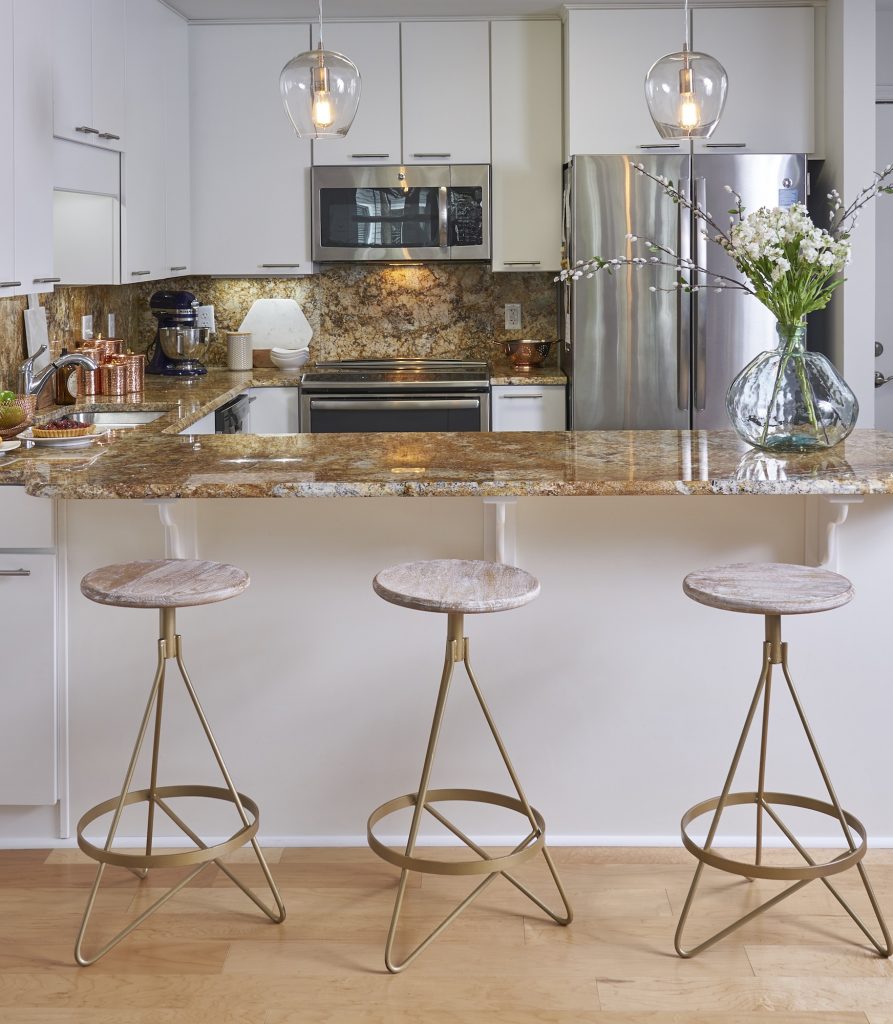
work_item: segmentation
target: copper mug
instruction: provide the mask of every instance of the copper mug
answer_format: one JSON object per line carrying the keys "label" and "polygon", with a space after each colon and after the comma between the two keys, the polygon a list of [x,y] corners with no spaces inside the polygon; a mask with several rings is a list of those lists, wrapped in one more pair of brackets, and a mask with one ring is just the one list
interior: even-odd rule
{"label": "copper mug", "polygon": [[144,386],[146,358],[144,354],[128,352],[121,357],[125,368],[125,385],[127,394],[142,394]]}
{"label": "copper mug", "polygon": [[[81,366],[78,366],[76,372],[77,395],[79,398],[86,397],[94,397],[102,393],[102,382],[101,367],[92,372]],[[93,345],[79,347],[78,352],[93,359],[97,364],[101,363],[101,354],[99,348]]]}
{"label": "copper mug", "polygon": [[119,397],[126,394],[127,380],[127,367],[123,361],[106,362],[101,368],[102,378],[102,391],[104,395]]}

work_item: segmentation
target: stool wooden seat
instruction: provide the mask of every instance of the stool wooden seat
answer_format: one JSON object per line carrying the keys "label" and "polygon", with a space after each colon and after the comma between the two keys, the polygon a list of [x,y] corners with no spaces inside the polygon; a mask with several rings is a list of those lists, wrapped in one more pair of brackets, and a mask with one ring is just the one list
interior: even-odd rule
{"label": "stool wooden seat", "polygon": [[91,571],[81,581],[81,592],[90,600],[104,605],[137,608],[156,608],[197,606],[224,601],[241,594],[248,586],[250,581],[248,573],[232,565],[209,561],[181,559],[163,559],[131,562],[110,565]]}
{"label": "stool wooden seat", "polygon": [[[683,591],[695,601],[722,610],[764,615],[765,636],[760,677],[720,796],[701,801],[687,810],[681,820],[682,845],[699,861],[676,929],[675,948],[680,957],[693,957],[816,879],[826,886],[881,956],[888,958],[893,950],[890,934],[862,862],[867,848],[867,831],[859,820],[841,807],[788,669],[787,643],[782,642],[781,617],[831,610],[847,603],[855,596],[851,582],[841,575],[820,568],[774,563],[766,564],[736,564],[706,569],[686,576]],[[773,667],[780,667],[785,685],[826,789],[822,799],[768,790],[767,785],[767,756],[773,676]],[[683,934],[705,866],[748,879],[765,879],[793,883],[690,949],[683,945]],[[813,858],[781,816],[791,807],[827,816],[841,829],[845,850],[821,862]],[[714,843],[725,808],[751,806],[755,813],[755,857],[736,860],[714,849]],[[857,870],[882,935],[876,937],[829,878],[851,869]],[[731,792],[751,728],[762,703],[757,789]],[[795,865],[764,863],[764,820],[771,823],[804,861]],[[712,815],[704,841],[696,837],[704,828],[689,829],[693,822],[704,815]],[[729,673],[725,668],[721,680],[726,684]]]}
{"label": "stool wooden seat", "polygon": [[842,575],[824,569],[792,564],[772,563],[753,564],[743,563],[710,568],[691,573],[683,580],[683,590],[688,597],[702,604],[723,610],[764,615],[806,614],[831,610],[846,604],[854,598],[854,589],[850,581]]}
{"label": "stool wooden seat", "polygon": [[373,581],[373,588],[377,594],[390,603],[418,610],[446,613],[473,614],[496,612],[520,607],[535,599],[540,591],[539,581],[526,571],[501,563],[473,560],[443,559],[402,564],[380,572]]}
{"label": "stool wooden seat", "polygon": [[[464,636],[464,615],[500,611],[518,607],[532,601],[539,594],[540,584],[531,574],[508,565],[472,560],[435,560],[397,565],[378,574],[372,583],[376,593],[391,603],[419,610],[448,614],[446,656],[418,791],[383,802],[370,816],[366,827],[369,846],[381,859],[402,869],[385,948],[385,967],[394,974],[404,969],[446,929],[464,909],[498,877],[504,877],[558,924],[568,925],[574,916],[545,842],[545,825],[542,815],[529,804],[470,665],[468,638]],[[432,768],[455,664],[461,661],[516,792],[513,796],[476,789],[435,789],[430,787]],[[395,962],[392,953],[410,871],[426,874],[461,876],[483,879],[402,962]],[[509,853],[492,856],[452,822],[436,804],[462,802],[495,806],[516,812],[525,822],[526,835]],[[459,861],[420,857],[415,852],[421,820],[425,813],[465,844],[475,856]],[[563,911],[554,911],[511,874],[510,870],[542,853],[563,905]],[[406,808],[413,808],[405,850],[395,851],[376,836],[373,828],[387,816]]]}
{"label": "stool wooden seat", "polygon": [[[157,609],[161,618],[156,671],[120,794],[96,805],[82,815],[77,826],[78,847],[99,865],[75,945],[75,960],[83,967],[98,961],[212,862],[275,924],[285,919],[285,908],[256,838],[259,825],[259,810],[256,802],[236,789],[184,664],[182,637],[176,632],[176,608],[224,601],[244,591],[250,583],[248,573],[231,565],[200,560],[168,559],[109,565],[86,574],[81,583],[82,594],[103,605]],[[161,732],[167,662],[174,659],[191,705],[197,715],[225,785],[158,785]],[[84,938],[106,867],[126,867],[143,880],[151,868],[188,866],[191,870],[90,956],[83,951]],[[234,807],[238,822],[232,835],[210,846],[193,831],[170,801],[183,798],[221,801]],[[249,843],[276,904],[268,907],[220,858]],[[143,803],[147,806],[146,837],[141,849],[117,848],[113,845],[125,807]],[[164,814],[193,847],[184,851],[153,850],[156,816]],[[154,711],[154,723],[149,786],[142,789],[132,788],[136,767]],[[107,814],[113,815],[104,844],[93,841],[85,834],[92,823]]]}

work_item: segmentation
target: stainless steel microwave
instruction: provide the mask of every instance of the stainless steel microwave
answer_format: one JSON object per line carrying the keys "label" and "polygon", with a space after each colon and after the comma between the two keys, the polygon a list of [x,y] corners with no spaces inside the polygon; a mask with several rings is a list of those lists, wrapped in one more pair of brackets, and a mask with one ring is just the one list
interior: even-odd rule
{"label": "stainless steel microwave", "polygon": [[315,166],[312,170],[312,259],[318,262],[377,261],[489,260],[491,256],[490,211],[490,165],[393,165],[389,166]]}

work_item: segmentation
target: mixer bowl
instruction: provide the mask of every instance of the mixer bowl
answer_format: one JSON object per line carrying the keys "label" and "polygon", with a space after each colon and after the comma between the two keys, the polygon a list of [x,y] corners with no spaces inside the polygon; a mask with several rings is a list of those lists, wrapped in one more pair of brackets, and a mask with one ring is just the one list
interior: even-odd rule
{"label": "mixer bowl", "polygon": [[195,328],[169,327],[159,329],[159,339],[163,352],[171,360],[189,360],[198,358],[208,351],[212,334],[208,328]]}

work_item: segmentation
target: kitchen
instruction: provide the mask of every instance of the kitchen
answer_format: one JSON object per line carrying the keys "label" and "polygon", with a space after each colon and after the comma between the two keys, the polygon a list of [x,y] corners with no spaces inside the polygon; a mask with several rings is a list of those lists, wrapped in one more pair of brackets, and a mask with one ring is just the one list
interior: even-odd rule
{"label": "kitchen", "polygon": [[[163,435],[134,434],[78,454],[8,462],[0,469],[33,494],[3,516],[23,531],[5,553],[55,577],[49,611],[15,619],[34,679],[38,655],[51,679],[49,724],[10,773],[0,815],[3,846],[54,852],[35,886],[74,888],[71,904],[14,967],[35,984],[26,997],[8,974],[2,1004],[25,1020],[48,1002],[38,989],[46,958],[73,973],[70,951],[93,872],[72,848],[77,818],[119,784],[147,674],[152,617],[101,609],[80,595],[80,578],[100,565],[178,552],[243,566],[253,583],[239,601],[183,613],[189,660],[236,778],[263,806],[262,845],[274,849],[291,916],[262,962],[217,959],[249,918],[231,919],[218,885],[202,906],[220,942],[201,952],[187,914],[159,914],[99,965],[76,977],[64,1014],[120,1011],[122,994],[100,973],[170,942],[185,943],[222,993],[254,992],[248,1019],[299,1014],[320,979],[338,978],[320,1012],[360,1020],[362,1001],[387,998],[399,1015],[580,1016],[605,1011],[720,1015],[732,1007],[757,1011],[772,997],[783,1022],[863,1007],[880,1021],[890,1000],[886,977],[859,982],[859,1003],[840,977],[815,987],[790,957],[758,980],[735,940],[692,963],[664,963],[692,861],[678,846],[678,816],[727,765],[741,692],[707,684],[715,665],[735,665],[750,680],[755,651],[728,652],[751,637],[737,620],[692,608],[679,591],[685,573],[718,562],[777,561],[835,566],[855,581],[859,596],[823,638],[806,617],[789,625],[798,678],[821,680],[804,694],[837,786],[867,823],[876,848],[893,830],[881,778],[887,700],[877,634],[884,635],[885,586],[876,566],[890,531],[881,448],[829,454],[816,483],[735,446],[708,447],[702,433],[660,455],[625,437],[604,461],[576,435],[545,433],[531,446],[509,433],[343,446],[336,437],[226,438],[189,430],[206,415],[207,388],[271,393],[295,379],[264,368],[245,376],[227,371],[220,341],[205,381],[168,385],[156,402]],[[323,38],[361,65],[365,94],[345,142],[299,142],[285,117],[274,84],[284,63],[311,44],[315,10],[251,25],[233,9],[168,22],[183,33],[169,67],[186,79],[190,122],[176,144],[159,142],[175,125],[151,97],[133,98],[155,133],[109,132],[124,139],[120,281],[151,268],[149,282],[60,287],[43,295],[51,325],[70,336],[89,313],[99,328],[114,311],[119,335],[145,349],[157,329],[148,302],[162,288],[189,291],[215,308],[218,339],[240,327],[255,298],[295,298],[310,321],[312,360],[388,357],[497,358],[509,338],[559,338],[556,292],[561,222],[528,200],[528,183],[511,178],[513,160],[542,175],[560,210],[562,158],[572,153],[627,152],[656,139],[641,93],[649,62],[680,45],[681,5],[556,10],[520,3],[484,19],[471,9],[415,20],[418,4],[395,8],[347,36],[358,11],[329,4]],[[417,614],[411,631],[371,592],[370,579],[388,565],[423,558],[479,558],[499,555],[539,577],[544,591],[533,607],[474,623],[476,662],[534,804],[544,809],[557,862],[576,900],[576,921],[565,931],[523,913],[527,945],[511,948],[510,896],[494,895],[465,914],[395,987],[377,973],[397,871],[371,873],[363,826],[372,806],[416,776],[433,693],[418,684],[435,672],[439,625]],[[356,153],[443,153],[492,168],[492,264],[348,265],[313,273],[308,210],[312,151],[328,144]],[[862,130],[875,100],[873,4],[811,6],[694,5],[693,15],[736,16],[708,40],[729,71],[728,143],[753,127],[751,106],[732,108],[736,82],[771,90],[753,106],[773,110],[773,80],[750,74],[754,56],[775,37],[759,21],[782,10],[814,18],[810,90],[784,86],[790,118],[755,118],[773,136],[759,150],[824,154],[828,179],[848,196],[872,176],[875,147]],[[872,426],[874,260],[868,219],[854,238],[856,254],[828,343],[860,401],[859,430]],[[474,710],[459,704],[436,770],[447,778],[504,789]],[[434,122],[438,97],[464,111],[516,100],[481,132],[462,122],[458,141],[407,136],[414,112],[399,101],[409,73],[425,84],[403,92],[424,99],[417,131]],[[813,954],[862,952],[819,898],[799,910],[834,940],[806,929]],[[573,929],[607,928],[624,913],[641,922],[647,955],[625,943],[588,952]],[[3,381],[11,383],[24,351],[21,296],[1,301]],[[210,984],[136,1004],[134,1014],[159,1005],[176,1020],[214,1011]],[[170,739],[180,776],[205,778],[206,760],[183,720]],[[312,918],[338,890],[352,898],[376,898],[368,920],[335,915],[327,932]],[[783,722],[772,768],[806,788],[793,727]],[[410,39],[437,26],[437,52],[469,54],[435,75],[428,43],[401,53],[404,26]],[[691,979],[713,955],[723,957],[726,990],[697,993]],[[370,137],[359,134],[379,55],[384,81]],[[501,983],[509,956],[526,970],[528,1006]],[[136,51],[137,84],[157,83],[157,50]],[[586,29],[598,16],[638,17],[635,31]],[[189,169],[188,216],[177,214],[172,176]],[[600,874],[598,858],[615,847],[635,847],[631,860]],[[751,950],[789,941],[768,931],[745,933]],[[472,45],[483,35],[487,74],[476,80]],[[262,263],[288,263],[295,276],[257,277]],[[580,18],[579,34],[565,35],[564,68],[575,84],[562,100],[562,38]],[[521,330],[505,328],[505,305],[521,305]],[[359,969],[332,966],[333,949],[346,948]],[[178,256],[176,231],[191,225],[190,253]],[[338,501],[270,500],[288,495],[339,494]],[[231,665],[240,653],[250,665],[251,690]],[[495,65],[498,32],[517,55]],[[130,207],[141,180],[157,203]],[[489,810],[469,826],[493,839]],[[495,948],[471,952],[475,926]],[[856,701],[827,680],[852,678]],[[217,818],[195,814],[199,825],[218,836]],[[59,626],[54,650],[44,624],[54,614]],[[419,928],[442,908],[434,893]],[[572,149],[562,152],[562,106]],[[108,150],[63,140],[104,159]],[[44,792],[22,797],[26,776]],[[445,987],[439,964],[458,967]],[[594,96],[603,111],[592,139]],[[35,264],[32,278],[59,275]],[[81,183],[66,164],[68,191]],[[524,259],[542,269],[508,269]]]}

